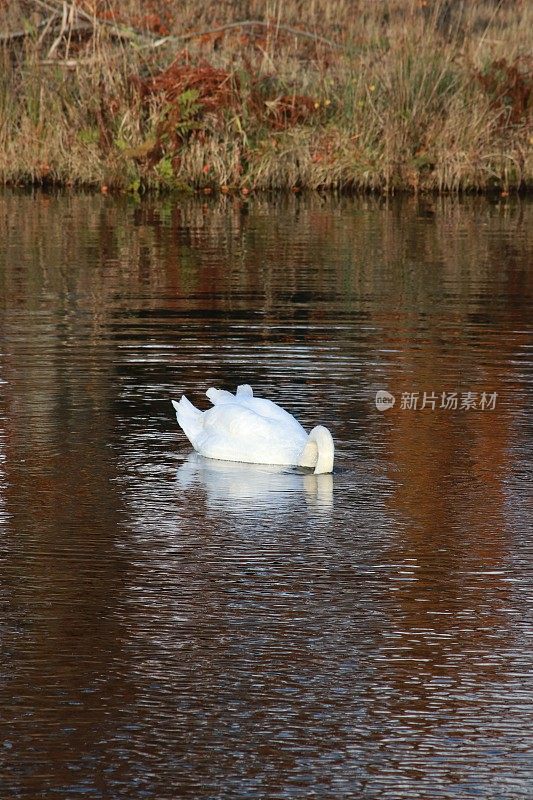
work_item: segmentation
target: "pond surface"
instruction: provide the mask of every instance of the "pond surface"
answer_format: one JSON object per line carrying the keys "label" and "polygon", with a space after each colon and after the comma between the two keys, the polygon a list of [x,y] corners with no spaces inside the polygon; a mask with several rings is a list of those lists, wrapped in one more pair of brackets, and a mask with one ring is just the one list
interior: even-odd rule
{"label": "pond surface", "polygon": [[[0,203],[0,797],[175,800],[322,798],[414,799],[531,798],[533,775],[533,538],[531,522],[531,357],[533,204],[527,201],[314,199],[137,202],[100,196],[3,193]],[[245,382],[294,413],[308,429],[321,422],[332,430],[337,446],[335,474],[327,477],[195,458],[177,425],[169,398],[183,394],[204,409],[209,386],[230,388]],[[395,407],[381,412],[374,403],[378,389],[394,394]]]}

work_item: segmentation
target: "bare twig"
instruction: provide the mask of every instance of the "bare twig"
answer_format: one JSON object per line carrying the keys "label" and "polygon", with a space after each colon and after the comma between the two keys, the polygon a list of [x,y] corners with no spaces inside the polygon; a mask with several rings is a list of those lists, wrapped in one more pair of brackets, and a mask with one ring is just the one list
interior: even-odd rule
{"label": "bare twig", "polygon": [[49,59],[44,59],[37,62],[40,66],[47,67],[57,67],[70,69],[74,69],[80,66],[91,64],[99,63],[101,59],[90,57],[89,58],[75,59],[57,59],[53,58]]}
{"label": "bare twig", "polygon": [[261,20],[244,20],[242,21],[234,22],[213,28],[200,31],[192,31],[176,36],[169,36],[160,38],[157,43],[158,45],[168,42],[172,42],[185,41],[190,39],[197,38],[225,31],[230,29],[250,27],[274,27],[276,33],[283,31],[299,37],[307,38],[325,44],[334,49],[343,49],[342,45],[312,32],[295,28],[276,22],[275,27],[269,22]]}
{"label": "bare twig", "polygon": [[45,23],[42,31],[37,42],[38,47],[42,43],[48,32],[52,26],[56,22],[58,15],[56,14],[52,14],[49,19]]}
{"label": "bare twig", "polygon": [[48,52],[47,57],[50,59],[61,42],[64,34],[67,27],[67,10],[66,3],[63,3],[63,10],[60,29],[59,33],[52,44]]}

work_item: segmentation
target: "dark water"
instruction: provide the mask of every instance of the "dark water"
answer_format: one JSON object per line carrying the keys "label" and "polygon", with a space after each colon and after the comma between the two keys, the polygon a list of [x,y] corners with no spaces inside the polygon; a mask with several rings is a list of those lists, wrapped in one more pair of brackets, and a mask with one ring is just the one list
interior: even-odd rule
{"label": "dark water", "polygon": [[[530,397],[533,204],[523,201],[399,201],[299,199],[208,204],[3,194],[0,201],[0,798],[130,798],[202,800],[256,798],[533,798],[532,566]],[[185,393],[205,409],[208,386],[232,388],[243,381],[287,408],[308,427],[326,423],[337,441],[336,474],[323,477],[196,459],[177,427],[168,397]],[[442,392],[476,393],[477,409],[439,409]],[[380,413],[373,400],[381,388],[396,396],[395,408]],[[402,396],[419,392],[427,407],[402,408]]]}

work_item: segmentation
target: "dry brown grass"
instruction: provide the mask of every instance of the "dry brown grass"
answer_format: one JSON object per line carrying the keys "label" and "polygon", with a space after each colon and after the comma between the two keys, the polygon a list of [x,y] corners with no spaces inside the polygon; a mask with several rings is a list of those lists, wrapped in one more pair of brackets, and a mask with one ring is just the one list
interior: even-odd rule
{"label": "dry brown grass", "polygon": [[[77,2],[89,17],[54,18],[41,2],[17,0],[0,6],[4,32],[26,31],[26,35],[6,41],[0,53],[0,181],[15,183],[60,183],[140,191],[151,189],[239,190],[325,188],[394,191],[512,190],[532,185],[531,131],[533,6],[526,0],[486,0],[468,3],[418,0],[280,2],[192,2],[176,3],[98,0]],[[269,24],[196,34],[247,18],[261,20]],[[62,8],[58,0],[46,0],[47,8]],[[162,36],[178,37],[194,32],[192,38],[159,40]],[[296,36],[289,28],[307,32],[312,36]]]}

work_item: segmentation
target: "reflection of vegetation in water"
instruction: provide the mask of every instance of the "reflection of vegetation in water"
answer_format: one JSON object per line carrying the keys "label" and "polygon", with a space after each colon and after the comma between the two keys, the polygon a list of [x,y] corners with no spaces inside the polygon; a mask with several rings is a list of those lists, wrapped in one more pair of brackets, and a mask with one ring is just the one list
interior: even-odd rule
{"label": "reflection of vegetation in water", "polygon": [[0,254],[0,278],[4,301],[38,309],[49,297],[57,306],[78,305],[99,321],[133,296],[138,302],[153,302],[159,286],[169,303],[169,289],[175,289],[175,303],[186,308],[231,303],[233,308],[247,308],[251,291],[257,308],[266,314],[273,303],[277,313],[291,316],[300,303],[311,319],[352,310],[378,313],[374,305],[414,315],[431,314],[451,298],[457,311],[466,316],[476,310],[482,313],[495,295],[511,291],[515,308],[527,288],[528,272],[522,267],[531,207],[526,203],[490,203],[473,199],[460,202],[449,199],[389,201],[340,199],[329,204],[309,198],[283,200],[273,206],[266,201],[175,202],[169,199],[161,202],[110,201],[101,197],[4,194],[1,198],[0,235],[5,246]]}
{"label": "reflection of vegetation in water", "polygon": [[[277,6],[275,23],[263,18],[264,7],[246,4],[182,3],[154,0],[149,14],[142,0],[79,2],[61,26],[61,2],[38,3],[28,19],[28,4],[16,1],[5,8],[0,95],[0,180],[15,182],[73,183],[140,192],[149,187],[165,190],[247,191],[251,189],[356,188],[392,192],[397,189],[419,190],[510,189],[531,182],[531,5],[517,0],[496,4],[486,0],[475,3],[407,3],[400,0],[361,4],[323,0],[310,4],[286,2]],[[230,27],[251,13],[260,24]]]}

